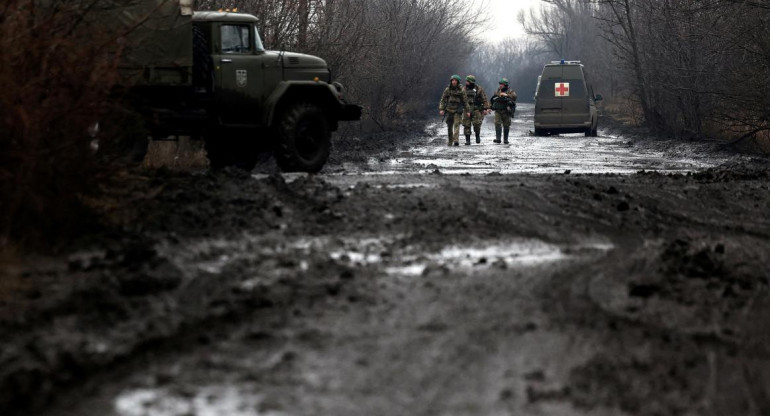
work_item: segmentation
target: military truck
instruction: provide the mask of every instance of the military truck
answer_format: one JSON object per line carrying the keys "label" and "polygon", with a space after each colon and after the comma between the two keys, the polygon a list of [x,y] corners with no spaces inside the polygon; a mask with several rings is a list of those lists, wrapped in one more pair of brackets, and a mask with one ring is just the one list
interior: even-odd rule
{"label": "military truck", "polygon": [[194,0],[133,0],[130,4],[103,11],[97,21],[126,28],[129,48],[120,64],[127,96],[142,115],[148,132],[155,138],[189,136],[203,139],[211,167],[233,165],[252,169],[260,152],[273,151],[279,167],[285,171],[318,172],[329,157],[331,133],[338,129],[338,121],[360,120],[362,107],[345,102],[342,85],[333,81],[327,63],[319,57],[297,53],[266,50],[261,42],[257,18],[248,14],[225,11],[194,11]]}
{"label": "military truck", "polygon": [[542,136],[563,133],[584,133],[586,137],[597,135],[599,117],[596,102],[602,100],[602,95],[594,95],[593,86],[589,83],[587,73],[580,61],[572,61],[560,60],[546,64],[538,80],[535,96],[534,132],[536,136]]}

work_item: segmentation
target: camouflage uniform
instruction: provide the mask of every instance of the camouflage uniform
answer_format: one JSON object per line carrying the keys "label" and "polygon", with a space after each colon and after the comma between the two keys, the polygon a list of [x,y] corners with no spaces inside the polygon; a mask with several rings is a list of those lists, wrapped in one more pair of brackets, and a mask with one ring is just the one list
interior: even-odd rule
{"label": "camouflage uniform", "polygon": [[490,105],[486,94],[484,90],[481,86],[476,84],[476,78],[472,75],[468,75],[465,81],[471,82],[470,86],[466,85],[463,89],[471,106],[471,118],[464,112],[462,122],[464,129],[464,134],[466,138],[466,145],[470,145],[471,123],[475,133],[476,143],[480,143],[480,131],[484,116],[484,112],[489,109]]}
{"label": "camouflage uniform", "polygon": [[445,111],[446,121],[448,129],[448,146],[459,145],[459,134],[463,111],[469,109],[470,105],[460,83],[460,77],[455,75],[451,78],[458,80],[457,86],[452,86],[450,78],[450,84],[443,92],[439,105],[439,111]]}
{"label": "camouflage uniform", "polygon": [[[517,96],[516,92],[508,87],[508,81],[504,78],[500,80],[500,86],[491,99],[492,108],[495,112],[495,124],[496,136],[495,143],[500,143],[501,133],[503,133],[504,143],[507,145],[511,120],[515,111],[515,103]],[[505,93],[506,97],[501,95]]]}

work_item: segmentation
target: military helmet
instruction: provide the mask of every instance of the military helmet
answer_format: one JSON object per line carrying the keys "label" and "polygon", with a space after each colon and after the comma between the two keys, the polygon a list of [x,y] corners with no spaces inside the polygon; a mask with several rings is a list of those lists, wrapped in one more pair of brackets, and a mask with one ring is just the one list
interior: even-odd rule
{"label": "military helmet", "polygon": [[458,81],[459,82],[463,81],[462,80],[460,76],[456,74],[455,74],[451,76],[450,80],[451,82],[451,79],[454,79]]}
{"label": "military helmet", "polygon": [[466,81],[467,81],[474,84],[476,83],[476,77],[473,75],[467,75],[466,77]]}
{"label": "military helmet", "polygon": [[505,78],[501,78],[499,82],[499,84],[502,84],[506,86],[509,86],[509,81]]}

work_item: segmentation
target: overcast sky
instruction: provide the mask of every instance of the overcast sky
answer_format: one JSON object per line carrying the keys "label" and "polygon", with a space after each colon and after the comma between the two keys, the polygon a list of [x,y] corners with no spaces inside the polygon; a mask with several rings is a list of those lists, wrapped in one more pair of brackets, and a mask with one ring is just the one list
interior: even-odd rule
{"label": "overcast sky", "polygon": [[[533,7],[538,7],[542,4],[540,0],[486,0],[488,6],[490,13],[490,20],[482,36],[486,40],[492,41],[508,37],[519,37],[524,36],[524,31],[518,21],[518,12]],[[471,0],[473,3],[482,4],[485,0]]]}

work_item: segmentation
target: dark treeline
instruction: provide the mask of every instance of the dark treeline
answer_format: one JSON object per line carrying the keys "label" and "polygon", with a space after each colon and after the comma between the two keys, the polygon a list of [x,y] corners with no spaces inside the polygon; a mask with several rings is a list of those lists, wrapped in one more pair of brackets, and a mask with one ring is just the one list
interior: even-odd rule
{"label": "dark treeline", "polygon": [[83,20],[86,13],[104,7],[104,0],[73,0],[65,2],[22,0],[6,0],[0,7],[0,248],[11,238],[18,240],[31,239],[29,230],[32,225],[45,232],[41,239],[80,230],[83,223],[72,220],[82,213],[83,200],[96,190],[109,169],[109,164],[98,164],[90,146],[91,138],[86,132],[110,107],[110,91],[118,76],[117,65],[121,50],[113,35],[84,27]]}
{"label": "dark treeline", "polygon": [[766,135],[770,127],[770,87],[766,81],[770,71],[770,4],[753,0],[543,0],[544,8],[519,17],[527,29],[552,56],[581,60],[590,68],[598,90],[610,98],[614,106],[630,114],[658,133],[679,137],[695,137],[710,135],[740,138]]}
{"label": "dark treeline", "polygon": [[508,38],[496,42],[480,44],[475,47],[464,67],[463,72],[475,74],[480,84],[486,88],[493,90],[498,87],[499,78],[507,78],[518,94],[519,101],[529,101],[533,99],[537,81],[537,76],[541,73],[544,63],[549,58],[549,54],[545,52],[539,43],[529,39]]}

